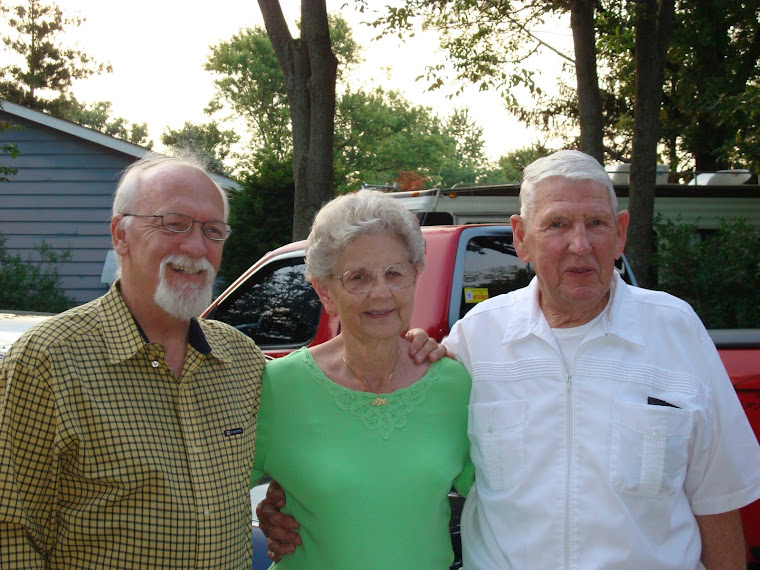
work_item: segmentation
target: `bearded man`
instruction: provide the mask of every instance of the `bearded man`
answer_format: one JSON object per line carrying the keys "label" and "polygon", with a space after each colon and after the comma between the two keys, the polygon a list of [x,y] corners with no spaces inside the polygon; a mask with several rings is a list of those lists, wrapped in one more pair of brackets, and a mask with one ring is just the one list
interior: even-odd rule
{"label": "bearded man", "polygon": [[199,165],[182,159],[151,155],[128,168],[116,188],[110,229],[121,276],[103,297],[47,320],[23,335],[3,358],[0,375],[0,568],[178,568],[251,568],[251,523],[248,485],[254,450],[255,423],[264,358],[252,340],[225,324],[196,318],[212,300],[212,285],[221,261],[224,242],[230,233],[227,196]]}

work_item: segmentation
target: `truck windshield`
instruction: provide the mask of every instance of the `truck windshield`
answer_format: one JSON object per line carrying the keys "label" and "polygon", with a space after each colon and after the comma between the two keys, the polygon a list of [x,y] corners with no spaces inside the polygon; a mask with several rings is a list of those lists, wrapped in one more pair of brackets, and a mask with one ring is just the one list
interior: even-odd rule
{"label": "truck windshield", "polygon": [[302,259],[291,259],[278,263],[272,263],[246,281],[229,297],[222,302],[213,314],[213,318],[232,325],[251,338],[262,348],[278,346],[303,346],[314,338],[319,323],[321,304],[311,285],[305,278],[305,264]]}

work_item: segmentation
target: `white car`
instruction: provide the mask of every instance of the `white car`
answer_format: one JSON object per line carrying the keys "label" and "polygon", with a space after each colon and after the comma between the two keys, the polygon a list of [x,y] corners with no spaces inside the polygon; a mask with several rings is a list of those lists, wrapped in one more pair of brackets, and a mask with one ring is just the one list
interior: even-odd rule
{"label": "white car", "polygon": [[47,313],[31,313],[23,312],[13,313],[0,311],[0,360],[16,340],[27,330],[33,326],[49,318],[54,315]]}

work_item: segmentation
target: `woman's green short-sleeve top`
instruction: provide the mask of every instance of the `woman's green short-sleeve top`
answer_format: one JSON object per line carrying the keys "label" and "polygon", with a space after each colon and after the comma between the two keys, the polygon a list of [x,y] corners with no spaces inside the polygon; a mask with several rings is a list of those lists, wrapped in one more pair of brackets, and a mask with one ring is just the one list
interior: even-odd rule
{"label": "woman's green short-sleeve top", "polygon": [[427,375],[412,385],[384,396],[388,405],[372,406],[375,394],[351,390],[331,381],[321,372],[306,348],[288,356],[268,363],[263,379],[261,405],[259,410],[253,480],[267,473],[286,490],[286,511],[299,521],[303,545],[276,565],[277,569],[438,569],[448,568],[453,559],[449,533],[450,508],[447,496],[453,484],[465,495],[473,479],[467,432],[467,412],[471,383],[464,366],[447,357],[431,365]]}

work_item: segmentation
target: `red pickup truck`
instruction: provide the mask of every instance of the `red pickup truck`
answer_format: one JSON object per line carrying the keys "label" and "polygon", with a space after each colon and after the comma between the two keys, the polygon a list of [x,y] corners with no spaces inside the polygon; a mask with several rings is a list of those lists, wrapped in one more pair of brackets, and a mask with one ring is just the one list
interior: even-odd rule
{"label": "red pickup truck", "polygon": [[[507,225],[472,225],[468,226],[425,226],[423,232],[427,246],[425,271],[419,276],[411,325],[426,330],[431,337],[440,340],[448,333],[452,325],[480,301],[527,285],[533,275],[530,267],[520,261],[513,250],[511,228]],[[203,316],[229,323],[253,338],[268,355],[278,357],[304,346],[310,346],[324,342],[338,333],[339,322],[325,313],[310,284],[305,281],[304,242],[297,242],[282,247],[267,254],[247,271],[213,303]],[[756,435],[760,441],[760,329],[731,331],[710,331]],[[747,547],[748,567],[760,569],[760,500],[741,510]],[[629,283],[636,284],[630,269],[623,259],[618,269]]]}

